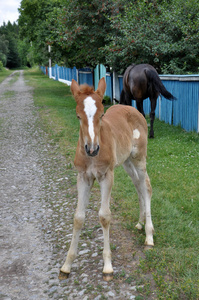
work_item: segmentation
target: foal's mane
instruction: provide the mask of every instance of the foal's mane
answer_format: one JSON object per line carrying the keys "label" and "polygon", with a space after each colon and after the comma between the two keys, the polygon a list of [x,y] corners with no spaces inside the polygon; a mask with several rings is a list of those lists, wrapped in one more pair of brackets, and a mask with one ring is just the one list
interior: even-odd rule
{"label": "foal's mane", "polygon": [[94,93],[94,88],[86,84],[82,85],[80,87],[80,92],[83,94],[89,95]]}

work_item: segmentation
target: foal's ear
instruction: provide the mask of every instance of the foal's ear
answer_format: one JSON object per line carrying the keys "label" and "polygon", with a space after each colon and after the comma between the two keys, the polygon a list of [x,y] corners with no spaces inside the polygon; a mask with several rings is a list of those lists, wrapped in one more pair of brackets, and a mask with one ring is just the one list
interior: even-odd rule
{"label": "foal's ear", "polygon": [[80,91],[80,87],[78,83],[73,79],[72,80],[71,87],[71,91],[74,97],[76,97]]}
{"label": "foal's ear", "polygon": [[104,77],[100,79],[98,85],[98,89],[97,87],[96,93],[102,98],[103,98],[106,88],[106,84],[105,79]]}

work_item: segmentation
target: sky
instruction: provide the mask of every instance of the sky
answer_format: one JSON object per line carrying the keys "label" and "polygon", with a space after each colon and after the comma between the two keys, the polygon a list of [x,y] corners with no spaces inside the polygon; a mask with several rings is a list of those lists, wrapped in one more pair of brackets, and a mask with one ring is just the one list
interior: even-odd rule
{"label": "sky", "polygon": [[12,23],[17,21],[17,20],[19,16],[18,8],[20,7],[21,0],[0,0],[0,26],[2,26],[4,21],[7,24],[9,20]]}

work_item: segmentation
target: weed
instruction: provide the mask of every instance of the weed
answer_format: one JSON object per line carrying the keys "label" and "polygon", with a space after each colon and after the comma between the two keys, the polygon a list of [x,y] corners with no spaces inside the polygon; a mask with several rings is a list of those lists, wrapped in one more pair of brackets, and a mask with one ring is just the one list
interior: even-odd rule
{"label": "weed", "polygon": [[97,290],[100,292],[102,292],[103,288],[102,285],[98,284],[97,286]]}
{"label": "weed", "polygon": [[116,245],[111,243],[110,244],[111,251],[117,250],[116,249]]}
{"label": "weed", "polygon": [[126,283],[131,284],[135,281],[135,276],[131,275],[129,276],[125,279],[125,281]]}
{"label": "weed", "polygon": [[107,300],[108,298],[106,296],[102,295],[101,296],[100,300]]}
{"label": "weed", "polygon": [[80,284],[78,280],[74,280],[74,284],[79,286]]}
{"label": "weed", "polygon": [[143,296],[139,295],[135,297],[135,300],[144,300],[145,298]]}
{"label": "weed", "polygon": [[8,91],[4,93],[4,97],[7,98],[11,97],[16,93],[13,91]]}

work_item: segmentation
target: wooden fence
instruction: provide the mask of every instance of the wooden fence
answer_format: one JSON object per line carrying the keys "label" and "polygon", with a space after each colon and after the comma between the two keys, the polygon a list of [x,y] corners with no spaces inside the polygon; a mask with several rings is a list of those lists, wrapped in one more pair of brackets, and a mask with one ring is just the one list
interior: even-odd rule
{"label": "wooden fence", "polygon": [[[165,122],[177,126],[179,125],[187,131],[195,131],[199,133],[199,75],[160,75],[160,77],[167,90],[173,94],[178,100],[170,101],[160,95],[157,101],[156,113],[156,117]],[[107,86],[105,95],[110,97],[111,101],[119,100],[120,94],[123,87],[123,76],[118,75],[114,72],[112,73],[108,73],[103,65],[99,65],[93,70],[86,68],[77,70],[75,67],[73,69],[62,67],[55,65],[53,68],[41,67],[43,73],[54,79],[70,85],[73,78],[81,84],[86,83],[95,87],[96,90],[100,78],[105,77]],[[150,100],[146,99],[144,102],[144,108],[145,114],[150,114]],[[132,99],[132,106],[136,107],[136,103]]]}

